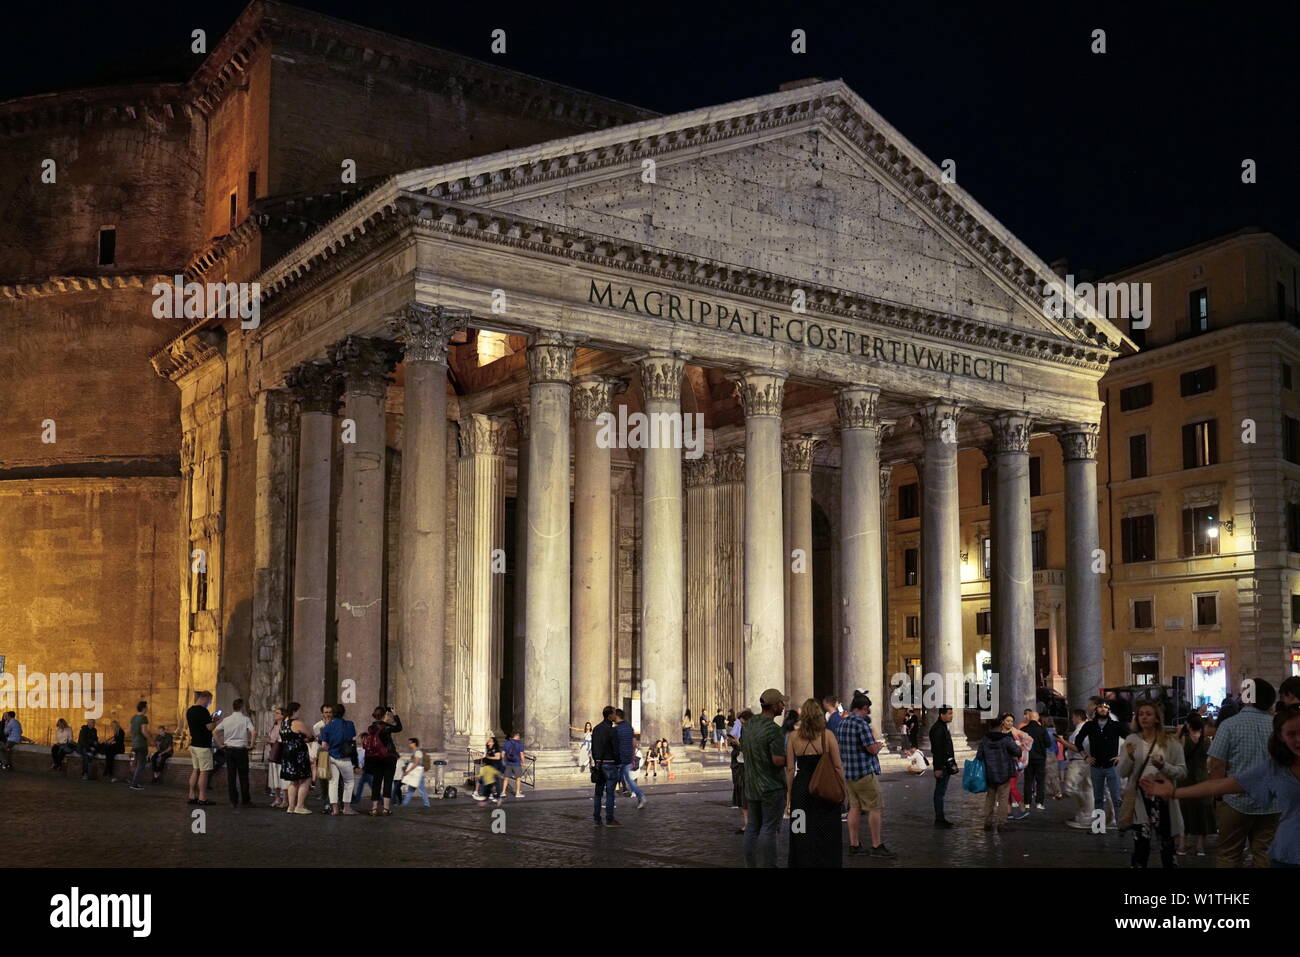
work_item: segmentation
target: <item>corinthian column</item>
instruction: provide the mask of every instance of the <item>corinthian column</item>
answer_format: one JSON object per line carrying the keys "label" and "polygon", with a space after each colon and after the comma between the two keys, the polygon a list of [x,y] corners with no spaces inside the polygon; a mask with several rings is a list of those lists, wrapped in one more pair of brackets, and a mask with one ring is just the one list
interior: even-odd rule
{"label": "corinthian column", "polygon": [[996,469],[991,477],[996,485],[996,506],[992,534],[997,544],[993,586],[998,602],[995,671],[998,675],[1001,710],[1019,714],[1036,700],[1033,585],[1029,471],[1030,418],[1017,414],[1002,414],[991,421]]}
{"label": "corinthian column", "polygon": [[780,372],[748,372],[736,384],[744,412],[746,429],[745,551],[744,587],[745,639],[744,703],[757,711],[762,692],[770,687],[785,691],[784,634],[784,589],[782,528],[774,519],[782,510],[781,449],[781,419],[785,376]]}
{"label": "corinthian column", "polygon": [[[924,442],[922,489],[922,659],[924,672],[941,674],[945,683],[954,680],[948,676],[962,674],[962,646],[960,552],[960,531],[957,460],[958,456],[957,425],[962,409],[952,403],[932,402],[923,407],[918,414]],[[959,748],[965,744],[961,728],[952,728],[953,741]],[[923,725],[928,728],[937,717],[937,710],[929,709]],[[958,703],[947,702],[955,708]]]}
{"label": "corinthian column", "polygon": [[1064,428],[1058,434],[1064,457],[1066,488],[1066,554],[1067,696],[1072,708],[1084,708],[1090,695],[1098,694],[1104,679],[1100,597],[1101,575],[1097,572],[1098,522],[1096,461],[1099,427],[1096,423],[1082,423]]}
{"label": "corinthian column", "polygon": [[396,667],[389,670],[396,705],[411,733],[436,752],[443,749],[445,728],[444,638],[445,634],[447,399],[447,357],[451,335],[462,326],[466,312],[413,303],[388,321],[392,329],[404,342],[404,382],[403,440],[398,541],[398,626]]}
{"label": "corinthian column", "polygon": [[515,570],[513,604],[512,705],[510,729],[525,727],[525,698],[524,685],[526,666],[527,622],[527,574],[528,508],[529,408],[526,400],[516,402],[514,407],[516,440],[516,488],[514,562]]}
{"label": "corinthian column", "polygon": [[611,464],[612,430],[609,426],[612,397],[626,388],[626,380],[603,375],[586,375],[575,380],[573,394],[575,456],[574,473],[574,557],[572,575],[572,626],[570,724],[580,728],[587,722],[598,723],[602,709],[613,702],[612,674],[613,632],[611,625],[611,559],[612,525]]}
{"label": "corinthian column", "polygon": [[459,423],[461,455],[458,464],[458,586],[454,720],[457,733],[468,734],[472,743],[482,741],[499,727],[498,704],[504,617],[504,534],[505,520],[504,455],[509,425],[509,417],[471,414]]}
{"label": "corinthian column", "polygon": [[525,676],[525,739],[530,749],[569,749],[570,636],[570,406],[572,369],[576,350],[572,339],[552,333],[539,333],[526,351],[530,377],[530,423],[527,518],[528,523]]}
{"label": "corinthian column", "polygon": [[[716,680],[720,669],[715,631],[717,594],[716,521],[717,505],[714,486],[715,464],[712,456],[707,455],[699,459],[686,461],[684,465],[686,492],[686,643],[687,695],[684,708],[696,709],[717,697]],[[698,713],[692,716],[698,722]]]}
{"label": "corinthian column", "polygon": [[345,703],[355,693],[354,703],[365,712],[385,703],[383,638],[384,530],[386,429],[384,401],[389,379],[400,350],[389,340],[349,336],[332,346],[330,354],[343,385],[344,419],[342,423],[342,485],[338,508],[339,523],[336,598],[339,700]]}
{"label": "corinthian column", "polygon": [[824,439],[816,434],[786,438],[782,443],[785,594],[786,671],[792,705],[797,708],[814,693],[814,657],[812,553],[812,461],[818,447],[824,443]]}
{"label": "corinthian column", "polygon": [[299,404],[299,443],[293,585],[294,600],[290,685],[289,696],[309,708],[335,696],[327,691],[327,633],[331,613],[329,571],[333,540],[331,521],[331,485],[337,385],[330,363],[322,359],[296,365],[286,376],[286,384]]}
{"label": "corinthian column", "polygon": [[843,624],[838,694],[846,700],[855,688],[865,689],[874,703],[879,702],[876,713],[885,712],[884,648],[884,623],[881,585],[882,577],[881,496],[888,494],[888,471],[880,469],[878,404],[879,390],[851,386],[837,392],[836,402],[841,428],[841,545]]}
{"label": "corinthian column", "polygon": [[638,358],[650,439],[643,453],[642,604],[642,739],[650,742],[662,737],[673,740],[683,713],[683,623],[684,619],[682,445],[667,438],[670,430],[655,424],[680,421],[680,386],[685,358],[678,353],[656,352]]}

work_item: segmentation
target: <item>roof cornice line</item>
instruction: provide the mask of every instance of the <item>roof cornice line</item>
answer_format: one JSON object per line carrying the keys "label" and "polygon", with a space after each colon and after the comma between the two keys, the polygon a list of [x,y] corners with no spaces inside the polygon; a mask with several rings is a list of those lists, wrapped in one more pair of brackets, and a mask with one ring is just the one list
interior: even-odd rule
{"label": "roof cornice line", "polygon": [[823,314],[863,320],[914,333],[1000,350],[1044,361],[1103,372],[1115,353],[1034,332],[1004,328],[978,320],[883,300],[848,291],[664,249],[565,228],[514,214],[407,192],[350,235],[290,273],[262,277],[263,311],[268,317],[286,307],[285,293],[294,301],[369,250],[365,237],[388,237],[404,227],[497,244],[668,281],[680,281],[734,295],[785,305],[795,287],[806,291],[809,307]]}

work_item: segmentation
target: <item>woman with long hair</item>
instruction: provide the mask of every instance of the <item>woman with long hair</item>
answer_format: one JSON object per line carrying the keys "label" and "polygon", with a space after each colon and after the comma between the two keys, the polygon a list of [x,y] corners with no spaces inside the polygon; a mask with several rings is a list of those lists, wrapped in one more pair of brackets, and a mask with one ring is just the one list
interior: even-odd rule
{"label": "woman with long hair", "polygon": [[60,717],[56,723],[54,741],[51,751],[52,764],[49,770],[66,770],[64,763],[64,758],[75,751],[72,730],[64,718]]}
{"label": "woman with long hair", "polygon": [[1128,780],[1122,805],[1126,810],[1132,802],[1131,827],[1134,833],[1134,847],[1131,861],[1134,868],[1147,868],[1152,839],[1158,837],[1161,847],[1161,861],[1164,868],[1175,868],[1175,838],[1183,834],[1183,822],[1178,803],[1145,792],[1139,787],[1141,779],[1158,775],[1177,781],[1185,779],[1187,771],[1183,749],[1176,739],[1164,732],[1162,707],[1156,702],[1144,701],[1138,704],[1134,718],[1136,730],[1126,738],[1120,755],[1119,774]]}
{"label": "woman with long hair", "polygon": [[1267,744],[1267,758],[1237,775],[1181,787],[1162,775],[1144,778],[1139,784],[1146,795],[1169,801],[1206,798],[1237,793],[1247,794],[1252,800],[1266,805],[1276,801],[1282,812],[1273,842],[1268,851],[1270,866],[1277,868],[1300,868],[1300,707],[1284,707],[1274,716],[1272,733]]}
{"label": "woman with long hair", "polygon": [[[1205,836],[1216,833],[1217,829],[1214,813],[1213,798],[1183,798],[1178,803],[1184,824],[1184,833],[1178,836],[1178,856],[1185,856],[1189,851],[1190,838],[1195,838],[1197,857],[1206,857]],[[1191,713],[1178,733],[1179,741],[1183,748],[1187,772],[1185,783],[1190,786],[1209,780],[1207,760],[1211,739],[1205,728],[1205,722],[1199,713]]]}
{"label": "woman with long hair", "polygon": [[842,847],[840,805],[811,794],[810,787],[812,776],[822,761],[830,761],[840,779],[845,777],[836,737],[827,730],[824,713],[817,699],[808,698],[798,713],[798,723],[786,740],[786,775],[791,813],[789,867],[842,867]]}
{"label": "woman with long hair", "polygon": [[372,722],[362,740],[362,747],[366,750],[364,772],[371,776],[371,816],[391,816],[393,783],[398,759],[398,747],[394,744],[393,734],[402,732],[402,721],[390,708],[379,706],[372,711]]}
{"label": "woman with long hair", "polygon": [[591,765],[592,761],[591,757],[593,728],[591,722],[586,722],[581,730],[574,726],[570,726],[571,731],[581,731],[583,738],[578,755],[580,770],[585,770]]}
{"label": "woman with long hair", "polygon": [[488,766],[495,769],[498,773],[493,779],[492,793],[488,795],[485,791],[485,796],[497,798],[501,797],[501,779],[500,775],[504,773],[503,765],[504,759],[503,751],[495,735],[489,735],[485,743],[483,763]]}
{"label": "woman with long hair", "polygon": [[314,739],[311,730],[299,716],[301,705],[297,702],[291,702],[282,709],[283,718],[280,725],[281,755],[280,777],[286,793],[286,813],[297,814],[312,814],[305,806],[312,778],[312,764],[307,744]]}

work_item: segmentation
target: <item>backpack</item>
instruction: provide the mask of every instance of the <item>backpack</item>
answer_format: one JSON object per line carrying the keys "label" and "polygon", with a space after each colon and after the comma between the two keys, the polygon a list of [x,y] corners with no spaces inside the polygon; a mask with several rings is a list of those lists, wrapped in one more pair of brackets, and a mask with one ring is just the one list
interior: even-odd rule
{"label": "backpack", "polygon": [[964,765],[962,786],[964,790],[970,793],[984,793],[987,789],[986,770],[984,761],[978,757],[973,760],[967,760]]}
{"label": "backpack", "polygon": [[377,722],[370,726],[369,730],[361,737],[361,745],[365,752],[367,758],[373,758],[377,760],[384,760],[395,756],[385,743],[381,735],[384,726]]}

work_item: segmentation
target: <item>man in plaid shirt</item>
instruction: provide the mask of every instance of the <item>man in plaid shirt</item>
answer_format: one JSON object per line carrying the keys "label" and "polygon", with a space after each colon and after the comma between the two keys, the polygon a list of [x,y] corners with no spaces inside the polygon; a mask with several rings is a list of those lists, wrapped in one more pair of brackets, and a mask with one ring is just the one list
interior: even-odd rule
{"label": "man in plaid shirt", "polygon": [[861,812],[866,810],[872,843],[869,856],[894,860],[898,855],[886,847],[881,838],[883,801],[878,779],[881,769],[877,755],[883,746],[882,742],[877,742],[872,731],[869,716],[872,702],[864,692],[856,692],[852,700],[850,712],[835,730],[849,791],[848,831],[850,840],[849,854],[862,853],[859,841],[859,828]]}
{"label": "man in plaid shirt", "polygon": [[[1268,713],[1277,698],[1271,683],[1256,677],[1243,685],[1241,711],[1221,723],[1208,752],[1209,778],[1238,777],[1254,766],[1268,761],[1267,744],[1272,732],[1272,719]],[[1269,867],[1267,850],[1273,841],[1281,816],[1277,804],[1261,805],[1244,794],[1229,794],[1218,807],[1216,814],[1219,835],[1216,866],[1222,868],[1240,867],[1243,844],[1248,844],[1255,868]]]}

